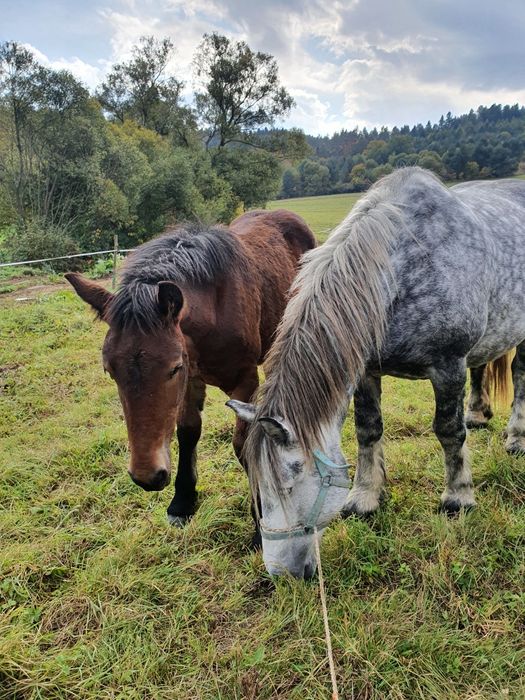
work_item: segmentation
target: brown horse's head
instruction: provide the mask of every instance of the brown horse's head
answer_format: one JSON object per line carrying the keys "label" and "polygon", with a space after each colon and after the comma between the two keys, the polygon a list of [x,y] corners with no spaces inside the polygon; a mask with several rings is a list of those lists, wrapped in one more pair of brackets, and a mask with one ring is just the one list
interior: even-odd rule
{"label": "brown horse's head", "polygon": [[180,289],[174,282],[163,282],[145,287],[141,292],[143,305],[153,319],[145,329],[139,318],[135,318],[132,311],[133,300],[119,293],[114,295],[101,286],[75,273],[65,275],[79,296],[95,310],[100,318],[110,325],[103,345],[102,356],[104,369],[116,382],[126,421],[131,455],[129,473],[134,482],[146,490],[161,490],[169,483],[171,471],[170,444],[180,406],[184,397],[188,372],[188,360],[184,338],[180,326],[184,300]]}

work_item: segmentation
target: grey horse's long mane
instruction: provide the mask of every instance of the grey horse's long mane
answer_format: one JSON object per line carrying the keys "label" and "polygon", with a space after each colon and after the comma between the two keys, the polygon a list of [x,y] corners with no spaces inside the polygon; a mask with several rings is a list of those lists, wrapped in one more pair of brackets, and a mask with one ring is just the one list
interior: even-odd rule
{"label": "grey horse's long mane", "polygon": [[396,286],[390,257],[393,246],[405,227],[401,208],[395,204],[397,191],[408,177],[422,174],[421,170],[413,168],[395,172],[372,187],[322,246],[307,253],[303,258],[301,269],[292,287],[290,299],[265,365],[267,379],[258,392],[256,415],[245,445],[245,455],[250,468],[252,484],[256,489],[262,467],[266,483],[279,494],[280,473],[278,467],[277,448],[273,440],[267,439],[257,418],[267,415],[283,418],[291,427],[304,453],[308,456],[320,443],[323,429],[347,399],[349,387],[356,386],[370,356],[380,351],[384,337],[388,312]]}
{"label": "grey horse's long mane", "polygon": [[145,331],[153,330],[161,325],[162,321],[158,311],[157,294],[159,281],[171,281],[194,288],[202,288],[214,283],[234,268],[243,272],[246,266],[246,262],[236,239],[228,229],[222,226],[207,227],[194,223],[187,223],[180,226],[140,246],[128,258],[122,272],[119,289],[108,309],[108,317],[112,324],[122,328],[134,323]]}

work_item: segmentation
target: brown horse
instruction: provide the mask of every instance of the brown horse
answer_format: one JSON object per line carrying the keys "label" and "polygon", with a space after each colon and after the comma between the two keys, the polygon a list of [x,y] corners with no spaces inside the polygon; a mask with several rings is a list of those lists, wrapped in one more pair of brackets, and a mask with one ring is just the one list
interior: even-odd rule
{"label": "brown horse", "polygon": [[[196,447],[201,434],[201,420],[206,384],[218,386],[232,399],[249,401],[258,385],[257,366],[264,360],[285,307],[288,291],[302,253],[316,246],[314,236],[304,221],[293,213],[280,210],[275,212],[253,211],[240,216],[227,228],[218,226],[210,228],[185,225],[144,244],[129,256],[122,273],[120,287],[116,295],[76,273],[65,275],[75,290],[109,325],[102,352],[104,369],[116,381],[126,421],[131,455],[129,473],[134,482],[147,491],[160,490],[169,484],[171,471],[170,444],[176,423],[179,455],[174,497],[168,508],[168,521],[180,525],[192,516],[196,507]],[[233,441],[234,450],[240,461],[247,425],[237,418]]]}

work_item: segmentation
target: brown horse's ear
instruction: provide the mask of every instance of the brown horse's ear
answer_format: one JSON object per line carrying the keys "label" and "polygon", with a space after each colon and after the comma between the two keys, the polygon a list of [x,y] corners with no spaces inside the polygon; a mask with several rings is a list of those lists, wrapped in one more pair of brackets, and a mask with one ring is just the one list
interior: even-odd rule
{"label": "brown horse's ear", "polygon": [[171,321],[177,320],[184,303],[184,298],[181,290],[176,284],[170,281],[163,281],[158,284],[158,301],[161,315]]}
{"label": "brown horse's ear", "polygon": [[84,277],[78,273],[66,273],[65,277],[75,290],[79,297],[91,306],[97,313],[100,319],[105,320],[105,316],[106,308],[113,298],[113,294],[100,285]]}

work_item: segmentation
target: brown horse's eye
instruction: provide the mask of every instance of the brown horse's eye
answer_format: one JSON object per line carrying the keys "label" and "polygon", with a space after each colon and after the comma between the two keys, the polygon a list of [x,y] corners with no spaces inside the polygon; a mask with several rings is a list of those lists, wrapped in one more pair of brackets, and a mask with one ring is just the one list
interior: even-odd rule
{"label": "brown horse's eye", "polygon": [[182,364],[180,365],[175,367],[170,370],[169,377],[171,378],[175,376],[182,367],[183,366]]}

